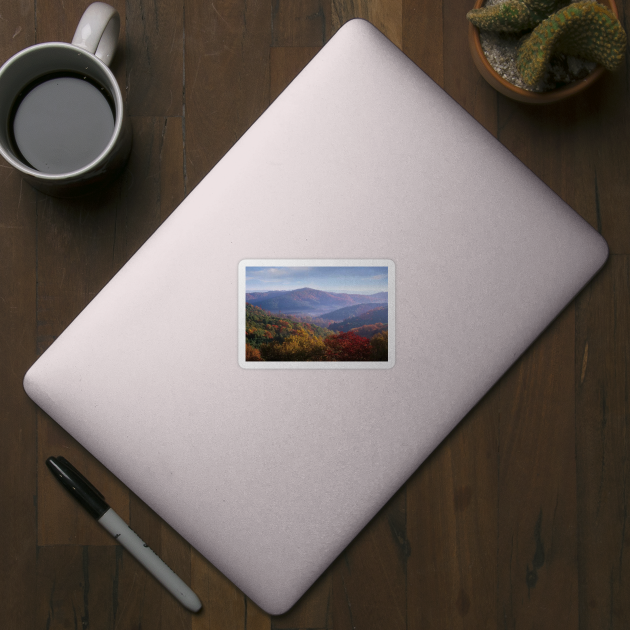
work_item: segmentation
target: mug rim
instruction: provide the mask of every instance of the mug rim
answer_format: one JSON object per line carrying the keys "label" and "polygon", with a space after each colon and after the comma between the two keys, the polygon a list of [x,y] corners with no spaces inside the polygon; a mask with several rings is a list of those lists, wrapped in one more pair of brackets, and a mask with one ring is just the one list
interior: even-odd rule
{"label": "mug rim", "polygon": [[44,173],[26,165],[7,152],[0,142],[0,153],[9,164],[24,174],[28,175],[42,181],[52,182],[62,182],[66,180],[73,180],[94,170],[98,170],[99,164],[106,161],[108,155],[115,146],[123,128],[124,104],[122,93],[115,77],[109,67],[95,55],[75,45],[63,42],[46,42],[30,46],[20,51],[8,59],[0,68],[0,81],[9,66],[20,58],[28,55],[35,51],[44,48],[63,48],[74,52],[78,51],[83,54],[90,55],[90,60],[96,63],[106,74],[111,84],[108,88],[113,92],[116,110],[114,129],[110,140],[104,149],[94,160],[77,170],[64,173],[52,174]]}

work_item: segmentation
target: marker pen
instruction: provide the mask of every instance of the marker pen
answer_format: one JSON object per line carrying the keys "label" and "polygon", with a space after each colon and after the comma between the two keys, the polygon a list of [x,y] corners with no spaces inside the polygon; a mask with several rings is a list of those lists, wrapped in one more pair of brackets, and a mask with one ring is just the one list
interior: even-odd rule
{"label": "marker pen", "polygon": [[181,604],[191,611],[196,612],[201,609],[202,604],[197,596],[137,535],[113,509],[105,502],[104,497],[82,474],[63,457],[49,457],[46,464],[60,482],[85,509],[162,584]]}

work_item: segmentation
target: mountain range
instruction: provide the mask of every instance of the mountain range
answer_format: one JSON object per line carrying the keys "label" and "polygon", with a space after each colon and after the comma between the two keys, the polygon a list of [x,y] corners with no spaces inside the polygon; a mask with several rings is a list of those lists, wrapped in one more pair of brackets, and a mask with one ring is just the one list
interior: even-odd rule
{"label": "mountain range", "polygon": [[347,332],[353,329],[373,324],[388,324],[388,308],[387,304],[381,304],[370,310],[357,316],[348,318],[339,323],[334,323],[328,326],[329,329],[338,332]]}
{"label": "mountain range", "polygon": [[321,291],[306,287],[304,288],[286,291],[250,292],[246,294],[246,302],[273,313],[321,315],[323,313],[332,312],[345,307],[362,304],[380,305],[388,303],[388,292],[381,292],[370,295],[366,295],[330,292]]}
{"label": "mountain range", "polygon": [[327,320],[331,322],[341,322],[349,318],[358,316],[375,308],[383,306],[383,303],[374,303],[370,302],[368,303],[359,304],[341,308],[331,312],[320,315],[322,320]]}

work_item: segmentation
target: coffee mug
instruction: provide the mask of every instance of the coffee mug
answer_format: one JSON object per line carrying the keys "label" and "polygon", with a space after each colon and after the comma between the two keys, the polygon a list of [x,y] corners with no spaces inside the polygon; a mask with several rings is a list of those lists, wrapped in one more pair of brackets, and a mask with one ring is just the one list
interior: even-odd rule
{"label": "coffee mug", "polygon": [[130,151],[132,135],[130,122],[126,116],[122,94],[109,65],[116,49],[120,27],[120,17],[115,8],[97,1],[87,8],[80,21],[71,44],[57,42],[43,43],[26,48],[9,59],[0,69],[0,154],[34,187],[47,194],[62,197],[81,195],[109,182],[124,167]]}

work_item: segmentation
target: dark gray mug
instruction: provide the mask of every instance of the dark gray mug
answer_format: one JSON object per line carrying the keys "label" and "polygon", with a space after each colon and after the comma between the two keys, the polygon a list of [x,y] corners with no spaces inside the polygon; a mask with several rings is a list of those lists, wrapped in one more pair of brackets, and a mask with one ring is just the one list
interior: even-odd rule
{"label": "dark gray mug", "polygon": [[[125,164],[130,152],[132,136],[130,123],[125,114],[124,100],[116,79],[108,67],[114,55],[120,28],[120,17],[115,8],[97,1],[87,8],[80,21],[71,44],[56,42],[39,44],[26,48],[9,59],[0,69],[0,154],[34,187],[47,194],[60,197],[79,196],[112,180]],[[78,157],[68,160],[67,172],[58,172],[67,168],[63,162],[56,166],[56,172],[45,172],[44,167],[35,168],[22,152],[25,146],[16,140],[18,118],[21,109],[29,107],[26,100],[40,84],[54,80],[49,77],[59,77],[87,83],[95,87],[79,87],[90,92],[97,90],[96,99],[108,103],[111,116],[106,125],[95,122],[100,135],[98,144],[90,147],[91,138],[89,134],[82,141],[88,144],[87,150]],[[25,126],[25,131],[44,147],[44,153],[54,156],[56,151],[72,151],[72,143],[64,143],[58,128],[36,117],[36,125]],[[58,83],[60,102],[71,97],[71,92]],[[81,113],[84,102],[77,99],[69,103]],[[84,154],[89,156],[85,164],[79,161]],[[89,125],[91,119],[86,115],[83,125]],[[98,96],[99,88],[104,98]]]}

